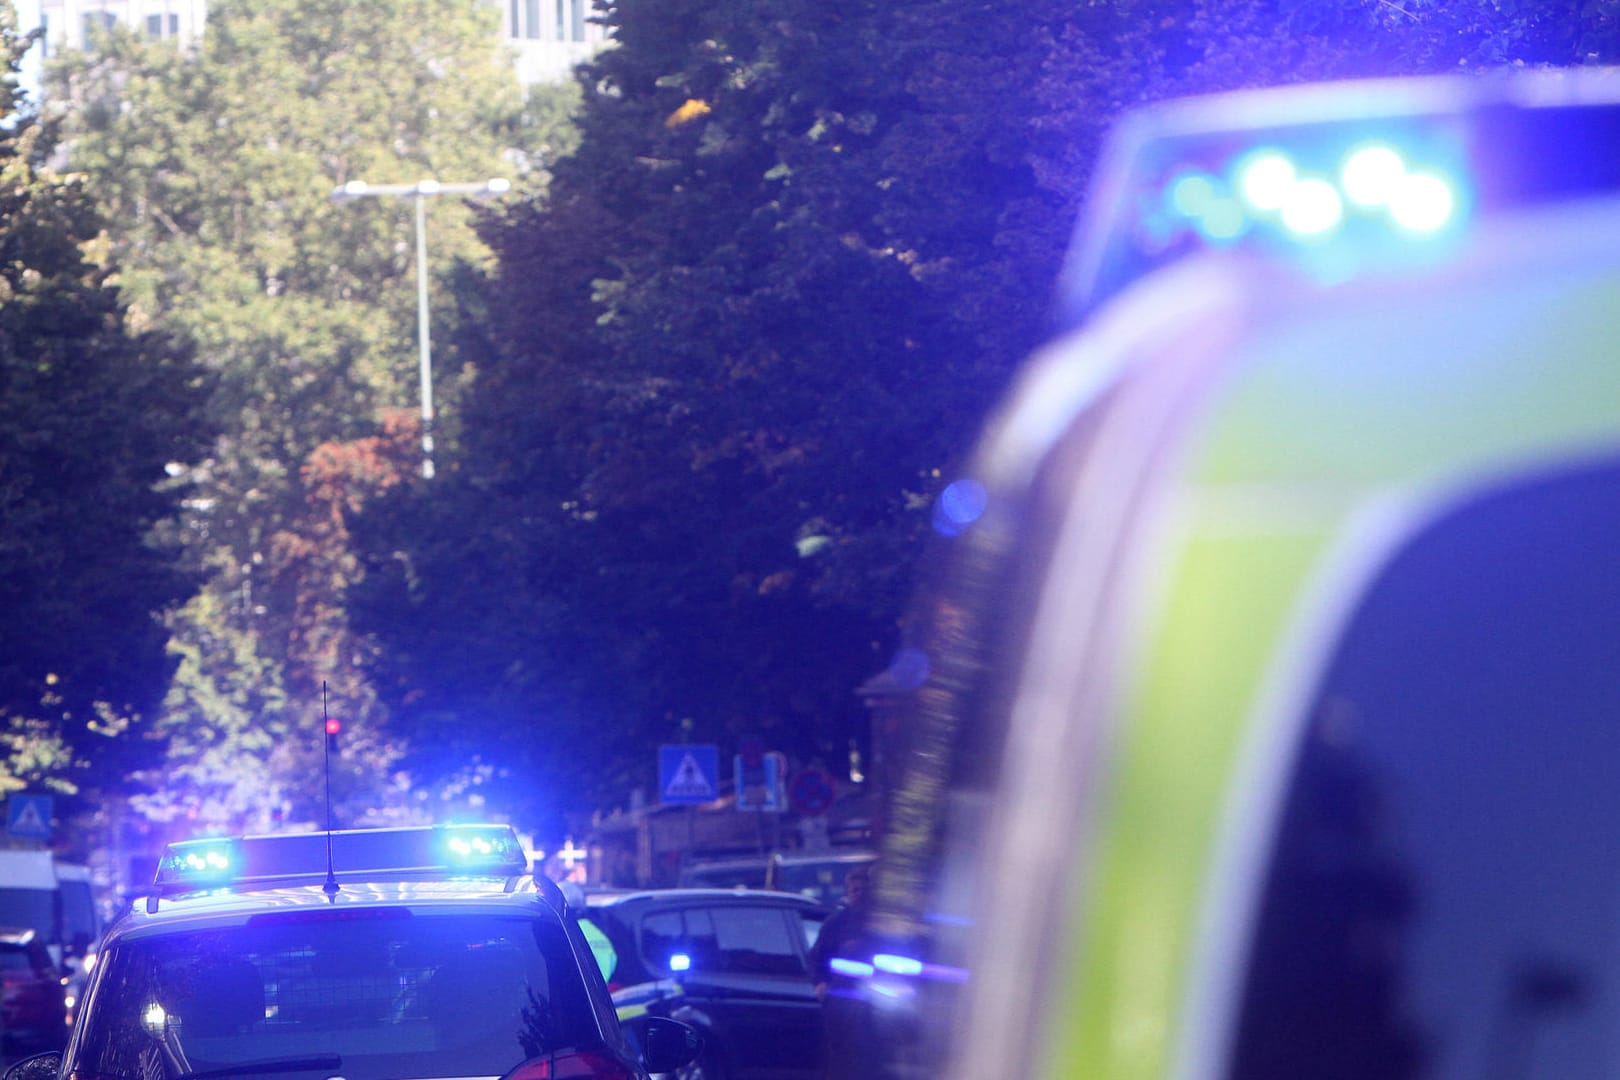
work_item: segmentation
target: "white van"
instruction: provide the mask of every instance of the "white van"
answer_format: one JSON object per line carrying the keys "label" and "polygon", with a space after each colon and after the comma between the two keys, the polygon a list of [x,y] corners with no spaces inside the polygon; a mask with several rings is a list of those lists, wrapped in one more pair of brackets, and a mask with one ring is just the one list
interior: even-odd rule
{"label": "white van", "polygon": [[52,853],[42,850],[0,850],[0,926],[18,929],[33,929],[53,945],[59,945],[57,876]]}
{"label": "white van", "polygon": [[0,927],[34,930],[46,944],[56,965],[86,956],[100,937],[102,924],[89,867],[58,861],[50,851],[0,849]]}

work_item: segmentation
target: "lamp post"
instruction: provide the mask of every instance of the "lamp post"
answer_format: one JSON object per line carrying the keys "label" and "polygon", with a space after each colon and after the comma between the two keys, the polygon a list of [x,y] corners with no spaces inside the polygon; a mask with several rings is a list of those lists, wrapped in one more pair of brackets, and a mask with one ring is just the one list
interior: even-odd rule
{"label": "lamp post", "polygon": [[429,478],[434,476],[433,451],[433,408],[426,251],[425,204],[429,197],[441,195],[500,195],[510,190],[510,182],[503,178],[492,178],[481,182],[465,183],[442,183],[433,179],[424,179],[414,184],[385,184],[373,185],[361,180],[352,180],[334,189],[330,199],[338,202],[361,198],[406,198],[414,200],[418,306],[419,369],[423,457],[422,476]]}

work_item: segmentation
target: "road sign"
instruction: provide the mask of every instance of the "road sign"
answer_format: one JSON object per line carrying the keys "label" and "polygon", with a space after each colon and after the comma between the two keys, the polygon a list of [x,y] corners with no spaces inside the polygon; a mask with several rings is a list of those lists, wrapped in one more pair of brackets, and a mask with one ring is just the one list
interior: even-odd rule
{"label": "road sign", "polygon": [[52,796],[13,794],[7,798],[7,831],[9,835],[22,838],[48,840],[51,834]]}
{"label": "road sign", "polygon": [[757,764],[749,764],[749,755],[737,754],[734,760],[737,809],[779,812],[784,809],[783,782],[785,771],[785,757],[778,752],[760,753]]}
{"label": "road sign", "polygon": [[816,768],[807,768],[794,775],[789,784],[788,796],[791,807],[800,814],[808,816],[822,815],[830,811],[835,795],[834,778],[824,770]]}
{"label": "road sign", "polygon": [[718,746],[711,744],[677,744],[661,746],[659,752],[660,774],[659,787],[661,803],[703,803],[712,801],[719,797],[718,772]]}

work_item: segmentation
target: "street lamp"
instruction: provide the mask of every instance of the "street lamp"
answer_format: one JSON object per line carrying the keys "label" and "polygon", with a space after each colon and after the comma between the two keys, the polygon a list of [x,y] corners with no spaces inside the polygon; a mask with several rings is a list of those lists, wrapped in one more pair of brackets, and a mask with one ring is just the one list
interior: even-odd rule
{"label": "street lamp", "polygon": [[373,185],[361,180],[352,180],[334,189],[330,197],[335,203],[365,197],[413,199],[415,203],[415,228],[418,293],[419,367],[423,459],[422,476],[429,478],[434,476],[433,451],[433,410],[429,321],[425,220],[425,204],[428,197],[442,195],[500,195],[510,190],[510,182],[503,178],[492,178],[481,182],[469,183],[442,183],[433,179],[424,179],[414,184],[391,184]]}

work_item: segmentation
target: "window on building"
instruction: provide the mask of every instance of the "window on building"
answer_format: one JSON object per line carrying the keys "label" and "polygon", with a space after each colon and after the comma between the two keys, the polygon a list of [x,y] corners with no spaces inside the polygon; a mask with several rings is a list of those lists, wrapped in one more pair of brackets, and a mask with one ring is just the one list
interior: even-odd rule
{"label": "window on building", "polygon": [[556,0],[556,20],[555,33],[558,41],[585,41],[584,29],[585,7],[587,0]]}
{"label": "window on building", "polygon": [[540,0],[510,0],[509,8],[510,26],[510,36],[516,39],[537,39],[541,37]]}
{"label": "window on building", "polygon": [[166,15],[162,14],[148,15],[146,19],[146,34],[149,39],[157,40],[167,37],[171,38],[177,36],[179,31],[179,18],[178,14],[171,13]]}
{"label": "window on building", "polygon": [[83,46],[85,50],[92,50],[100,36],[110,32],[116,25],[116,15],[107,11],[91,11],[83,13]]}

